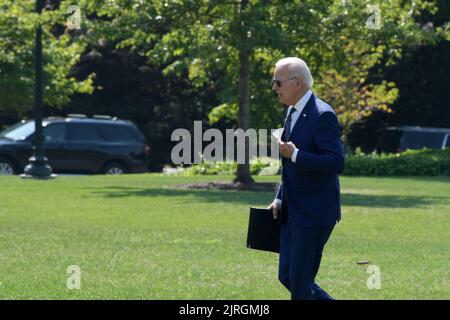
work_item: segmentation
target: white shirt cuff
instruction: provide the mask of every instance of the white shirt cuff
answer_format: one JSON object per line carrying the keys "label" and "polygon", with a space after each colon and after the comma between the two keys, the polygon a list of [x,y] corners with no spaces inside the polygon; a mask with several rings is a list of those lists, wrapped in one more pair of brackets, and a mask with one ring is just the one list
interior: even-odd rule
{"label": "white shirt cuff", "polygon": [[282,200],[281,200],[277,198],[275,198],[274,201],[275,202],[278,204],[282,204]]}
{"label": "white shirt cuff", "polygon": [[296,162],[297,154],[299,150],[300,149],[295,148],[295,149],[291,157],[291,161],[294,163]]}

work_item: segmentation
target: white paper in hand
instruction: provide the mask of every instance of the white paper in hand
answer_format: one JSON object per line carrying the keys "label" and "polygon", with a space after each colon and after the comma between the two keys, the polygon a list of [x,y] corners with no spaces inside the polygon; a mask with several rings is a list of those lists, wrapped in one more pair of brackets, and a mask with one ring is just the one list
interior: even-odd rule
{"label": "white paper in hand", "polygon": [[281,141],[281,139],[283,132],[284,128],[279,128],[275,130],[272,133],[272,134],[277,140]]}

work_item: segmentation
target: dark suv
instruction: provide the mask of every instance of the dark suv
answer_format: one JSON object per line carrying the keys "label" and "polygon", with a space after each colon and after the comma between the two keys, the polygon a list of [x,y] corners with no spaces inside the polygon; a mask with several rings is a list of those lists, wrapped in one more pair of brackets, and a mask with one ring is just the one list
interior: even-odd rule
{"label": "dark suv", "polygon": [[[143,135],[133,123],[108,116],[94,116],[90,119],[84,115],[69,115],[65,118],[47,118],[43,120],[43,131],[44,137],[43,150],[53,171],[59,173],[102,173],[106,174],[139,173],[147,171],[147,163],[149,148]],[[0,174],[15,174],[22,173],[32,154],[32,141],[35,129],[34,120],[25,120],[0,132]]]}

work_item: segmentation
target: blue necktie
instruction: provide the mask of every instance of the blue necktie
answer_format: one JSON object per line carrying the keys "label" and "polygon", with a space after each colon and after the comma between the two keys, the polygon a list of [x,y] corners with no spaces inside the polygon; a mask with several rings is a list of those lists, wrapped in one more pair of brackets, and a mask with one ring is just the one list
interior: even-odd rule
{"label": "blue necktie", "polygon": [[286,120],[285,125],[285,131],[284,129],[285,137],[285,142],[289,141],[289,137],[290,137],[291,132],[292,114],[297,110],[293,107],[292,107]]}

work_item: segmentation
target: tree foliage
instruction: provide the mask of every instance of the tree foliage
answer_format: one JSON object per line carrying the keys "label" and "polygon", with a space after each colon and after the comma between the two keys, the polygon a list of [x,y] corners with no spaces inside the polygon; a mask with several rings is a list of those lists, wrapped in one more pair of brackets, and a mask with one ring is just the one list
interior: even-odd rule
{"label": "tree foliage", "polygon": [[79,61],[79,57],[86,47],[86,42],[78,37],[75,42],[69,31],[63,30],[67,17],[65,11],[67,7],[64,2],[57,9],[48,4],[40,17],[35,11],[35,1],[25,1],[5,0],[0,8],[0,97],[0,109],[7,108],[14,108],[24,112],[30,108],[33,102],[34,82],[34,63],[35,29],[36,24],[40,23],[43,29],[44,99],[44,103],[49,106],[58,107],[68,103],[72,94],[76,92],[92,93],[93,75],[89,75],[86,79],[78,80],[70,76],[71,68]]}
{"label": "tree foliage", "polygon": [[[182,112],[184,94],[191,97],[196,89],[199,96],[212,93],[214,98],[190,99],[194,112],[186,111],[190,116],[181,117],[177,114],[170,118],[171,125],[185,124],[186,119],[207,118],[197,110],[208,110],[210,124],[233,121],[236,126],[246,120],[253,129],[282,127],[284,115],[273,95],[270,85],[274,64],[278,59],[288,56],[299,56],[308,63],[315,80],[314,92],[336,109],[346,138],[353,123],[369,116],[375,111],[389,112],[398,95],[396,83],[372,77],[373,70],[395,65],[405,49],[450,40],[448,20],[436,25],[430,22],[437,12],[437,0],[389,0],[376,3],[380,21],[380,28],[369,27],[370,19],[378,13],[367,11],[372,0],[219,0],[77,0],[82,14],[81,31],[68,31],[64,26],[68,17],[66,11],[71,2],[67,0],[50,1],[40,18],[34,12],[34,1],[4,0],[0,12],[0,107],[26,108],[32,103],[34,30],[35,23],[41,22],[44,27],[45,90],[44,101],[47,106],[59,107],[69,102],[74,93],[109,92],[113,92],[117,86],[108,86],[107,79],[94,81],[95,67],[77,73],[86,61],[79,61],[82,54],[90,56],[108,48],[115,59],[121,60],[133,70],[141,70],[146,63],[152,72],[140,74],[139,86],[149,76],[149,88],[134,90],[130,82],[123,94],[159,96],[166,91],[166,107],[163,98],[144,100],[153,107],[151,114],[156,117],[165,108],[169,111]],[[249,89],[245,97],[239,89],[242,82],[242,51],[248,55]],[[137,98],[120,100],[142,108],[144,103]],[[249,101],[249,113],[242,113],[242,101]],[[198,107],[197,103],[214,103],[214,105]],[[182,83],[182,91],[172,86]],[[138,111],[138,120],[143,121],[142,113]],[[98,65],[106,69],[106,62]]]}
{"label": "tree foliage", "polygon": [[[250,121],[252,128],[280,126],[283,118],[274,99],[269,85],[274,63],[283,56],[298,56],[307,61],[314,76],[318,95],[333,105],[341,116],[345,135],[352,123],[376,110],[390,111],[389,107],[397,98],[397,91],[393,82],[369,83],[370,69],[379,64],[391,65],[401,56],[403,47],[435,42],[448,36],[448,25],[437,27],[430,26],[427,22],[419,23],[416,18],[425,12],[432,14],[436,13],[436,2],[424,0],[412,1],[391,0],[378,3],[381,24],[379,29],[368,28],[368,18],[375,13],[367,11],[371,1],[334,0],[271,1],[257,0],[250,1],[244,12],[239,12],[239,1],[154,1],[133,2],[127,1],[115,1],[116,8],[109,10],[109,16],[114,18],[112,24],[123,30],[118,37],[120,47],[129,47],[147,56],[150,64],[163,64],[165,73],[181,74],[186,69],[192,83],[199,86],[206,85],[220,88],[219,103],[209,117],[215,122],[221,117],[238,119],[239,114],[235,108],[238,98],[240,34],[244,31],[250,56]],[[244,26],[240,15],[244,16]]]}

